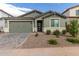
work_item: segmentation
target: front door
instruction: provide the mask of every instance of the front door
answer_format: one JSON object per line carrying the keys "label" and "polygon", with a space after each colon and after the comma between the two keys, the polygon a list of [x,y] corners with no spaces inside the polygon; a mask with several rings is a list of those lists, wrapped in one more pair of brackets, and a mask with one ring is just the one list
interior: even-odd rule
{"label": "front door", "polygon": [[37,30],[38,32],[42,32],[42,22],[43,21],[39,20],[37,22]]}

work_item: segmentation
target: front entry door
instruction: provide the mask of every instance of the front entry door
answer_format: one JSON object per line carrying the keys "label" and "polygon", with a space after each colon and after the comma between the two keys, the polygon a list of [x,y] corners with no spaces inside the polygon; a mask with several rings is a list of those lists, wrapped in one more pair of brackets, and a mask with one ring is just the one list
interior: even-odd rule
{"label": "front entry door", "polygon": [[42,32],[42,21],[40,20],[38,21],[37,22],[37,30],[38,32]]}

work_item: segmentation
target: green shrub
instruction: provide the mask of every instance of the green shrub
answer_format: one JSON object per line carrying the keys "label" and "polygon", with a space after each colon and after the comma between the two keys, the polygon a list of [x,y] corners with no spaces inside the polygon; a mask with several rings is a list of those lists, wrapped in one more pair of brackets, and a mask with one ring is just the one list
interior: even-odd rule
{"label": "green shrub", "polygon": [[79,28],[78,24],[78,20],[74,20],[70,21],[70,24],[68,24],[66,22],[66,30],[74,37],[76,37],[78,33],[78,26]]}
{"label": "green shrub", "polygon": [[46,30],[46,33],[47,35],[51,34],[51,30]]}
{"label": "green shrub", "polygon": [[50,39],[49,41],[48,39],[48,44],[56,45],[57,43],[57,41],[56,40]]}
{"label": "green shrub", "polygon": [[57,38],[58,37],[60,36],[60,31],[59,30],[55,30],[53,33],[54,36],[55,34]]}
{"label": "green shrub", "polygon": [[67,38],[67,41],[75,44],[79,44],[79,40],[75,38]]}
{"label": "green shrub", "polygon": [[76,20],[74,20],[70,22],[70,32],[69,33],[74,37],[76,37],[78,33],[78,21]]}
{"label": "green shrub", "polygon": [[62,34],[64,35],[68,32],[66,30],[62,30]]}

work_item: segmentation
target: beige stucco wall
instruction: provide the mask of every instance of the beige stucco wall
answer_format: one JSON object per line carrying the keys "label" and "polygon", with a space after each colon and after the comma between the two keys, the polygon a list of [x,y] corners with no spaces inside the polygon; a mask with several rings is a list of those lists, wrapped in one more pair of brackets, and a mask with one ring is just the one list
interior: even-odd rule
{"label": "beige stucco wall", "polygon": [[[52,32],[57,29],[58,30],[63,31],[61,30],[65,29],[65,19],[64,19],[60,17],[55,16],[51,16],[49,17],[44,19],[44,27],[43,31],[46,32],[46,30],[51,30]],[[51,27],[51,19],[58,19],[59,21],[59,27]]]}
{"label": "beige stucco wall", "polygon": [[79,7],[76,7],[72,8],[66,12],[65,11],[64,15],[69,16],[76,16],[76,10],[79,10]]}
{"label": "beige stucco wall", "polygon": [[67,18],[67,23],[71,23],[69,22],[73,20],[78,20],[78,25],[79,23],[79,18]]}
{"label": "beige stucco wall", "polygon": [[[61,31],[64,29],[65,29],[65,25],[66,19],[60,18],[62,17],[55,16],[52,16],[48,17],[44,19],[40,18],[42,17],[36,19],[35,22],[35,30],[37,33],[37,20],[43,20],[43,29],[42,27],[44,33],[45,32],[47,31],[45,30],[51,30],[52,32],[57,29]],[[51,27],[51,19],[59,19],[59,27]]]}
{"label": "beige stucco wall", "polygon": [[2,31],[6,30],[7,32],[7,29],[5,27],[5,19],[3,18],[1,17],[11,17],[11,16],[1,11],[0,12],[0,18],[1,18],[3,19],[0,19],[0,30]]}

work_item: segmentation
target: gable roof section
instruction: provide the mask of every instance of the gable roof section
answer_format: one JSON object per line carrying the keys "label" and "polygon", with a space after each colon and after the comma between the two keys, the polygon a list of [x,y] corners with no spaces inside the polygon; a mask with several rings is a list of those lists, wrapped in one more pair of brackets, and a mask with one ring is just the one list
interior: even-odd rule
{"label": "gable roof section", "polygon": [[63,14],[71,9],[76,8],[74,7],[79,7],[79,5],[77,5],[72,7],[71,7],[67,9],[63,12],[61,13]]}
{"label": "gable roof section", "polygon": [[10,16],[13,17],[12,15],[0,9],[0,11],[1,11]]}
{"label": "gable roof section", "polygon": [[65,18],[67,17],[59,13],[53,11],[49,11],[45,13],[44,13],[37,17],[35,18],[43,17],[41,18],[46,18],[52,15],[55,15]]}
{"label": "gable roof section", "polygon": [[22,17],[30,14],[36,12],[40,14],[42,14],[42,12],[35,10],[34,9],[33,11],[26,13],[18,17]]}
{"label": "gable roof section", "polygon": [[36,17],[37,18],[41,17],[50,13],[51,13],[51,11],[47,11],[49,12],[46,12]]}

